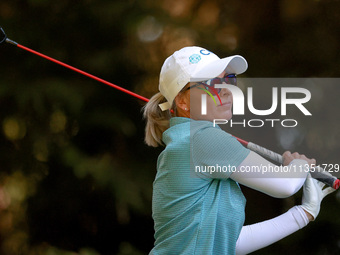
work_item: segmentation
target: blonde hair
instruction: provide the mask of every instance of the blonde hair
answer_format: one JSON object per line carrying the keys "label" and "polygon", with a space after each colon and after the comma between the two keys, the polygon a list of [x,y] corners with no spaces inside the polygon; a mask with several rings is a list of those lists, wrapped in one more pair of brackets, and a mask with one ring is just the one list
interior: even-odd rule
{"label": "blonde hair", "polygon": [[171,113],[170,110],[162,111],[159,106],[159,104],[166,102],[165,97],[159,92],[155,94],[143,108],[144,111],[143,116],[147,121],[145,131],[145,143],[150,146],[157,147],[160,145],[164,146],[162,139],[162,135],[165,130],[169,128],[170,124]]}

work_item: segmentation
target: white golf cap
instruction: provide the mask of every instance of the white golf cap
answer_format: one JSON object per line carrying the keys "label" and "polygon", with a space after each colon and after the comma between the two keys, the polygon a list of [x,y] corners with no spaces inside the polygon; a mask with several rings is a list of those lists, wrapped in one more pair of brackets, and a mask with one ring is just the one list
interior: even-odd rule
{"label": "white golf cap", "polygon": [[240,74],[246,71],[248,66],[247,61],[242,56],[236,55],[220,59],[217,55],[203,48],[195,46],[190,47],[185,47],[176,52],[165,60],[160,73],[159,88],[160,92],[168,101],[159,105],[162,111],[170,109],[174,99],[187,83],[205,81],[217,77],[224,71],[229,74],[235,73],[236,74]]}

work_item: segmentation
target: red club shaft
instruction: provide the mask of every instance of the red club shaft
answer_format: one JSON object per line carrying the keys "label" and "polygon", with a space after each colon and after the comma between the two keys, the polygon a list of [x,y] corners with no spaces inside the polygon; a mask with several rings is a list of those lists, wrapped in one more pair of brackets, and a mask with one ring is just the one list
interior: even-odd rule
{"label": "red club shaft", "polygon": [[40,53],[24,46],[19,44],[16,45],[16,46],[27,51],[44,58],[60,65],[70,69],[86,76],[105,84],[121,91],[133,96],[146,102],[147,102],[150,100],[133,92],[116,85],[112,83],[102,79],[98,77],[83,71],[77,68],[71,66],[55,59],[48,56]]}

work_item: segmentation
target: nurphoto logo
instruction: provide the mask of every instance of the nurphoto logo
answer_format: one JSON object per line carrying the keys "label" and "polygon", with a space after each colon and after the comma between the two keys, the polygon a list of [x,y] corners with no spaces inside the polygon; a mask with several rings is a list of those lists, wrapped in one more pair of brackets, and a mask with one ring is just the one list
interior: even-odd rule
{"label": "nurphoto logo", "polygon": [[[295,105],[305,116],[309,116],[313,115],[307,110],[307,108],[303,105],[311,100],[311,94],[308,89],[296,87],[280,87],[280,98],[281,116],[287,116],[287,105]],[[298,125],[297,120],[293,119],[251,119],[247,121],[245,119],[241,122],[233,122],[232,120],[222,119],[213,119],[214,126],[218,124],[225,124],[229,123],[231,127],[234,125],[239,125],[253,127],[262,127],[267,123],[274,127],[278,121],[284,127],[294,127]],[[247,87],[247,105],[250,112],[258,116],[267,116],[273,113],[277,110],[279,104],[278,87],[272,87],[272,106],[268,109],[260,110],[255,108],[253,102],[253,87]],[[217,84],[213,87],[217,89],[227,88],[232,93],[233,101],[233,115],[245,115],[245,97],[241,89],[235,85],[225,84]],[[210,92],[206,94],[202,94],[201,98],[202,102],[201,107],[201,115],[207,115],[207,94],[212,97],[216,105],[216,101],[214,97]],[[293,94],[298,94],[304,96],[301,98],[288,98],[288,96]]]}

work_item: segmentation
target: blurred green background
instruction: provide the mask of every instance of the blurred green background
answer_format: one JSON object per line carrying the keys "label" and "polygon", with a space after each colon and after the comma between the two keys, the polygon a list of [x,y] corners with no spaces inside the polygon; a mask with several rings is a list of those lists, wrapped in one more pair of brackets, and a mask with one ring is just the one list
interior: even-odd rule
{"label": "blurred green background", "polygon": [[[142,102],[130,96],[8,44],[1,44],[0,52],[0,254],[9,255],[106,255],[117,254],[122,255],[147,254],[153,245],[153,222],[151,216],[152,181],[155,175],[157,157],[161,149],[148,148],[143,141],[144,123],[141,112]],[[118,0],[72,0],[0,0],[0,23],[10,39],[149,98],[157,91],[159,71],[164,60],[176,50],[189,45],[197,45],[207,48],[222,57],[239,53],[247,59],[250,68],[242,77],[339,77],[340,71],[340,2],[333,0],[248,0],[244,1],[230,0]],[[339,86],[319,88],[316,103],[312,103],[313,121],[307,122],[300,137],[289,144],[288,148],[315,157],[321,163],[339,163],[340,148],[339,143]],[[254,254],[340,254],[340,216],[340,197],[334,193],[325,199],[319,216],[315,222],[291,236]],[[247,200],[246,225],[277,216],[301,201],[301,192],[289,199],[274,199],[243,187]],[[281,130],[251,130],[239,128],[234,130],[234,134],[280,152],[288,147],[282,144]]]}

